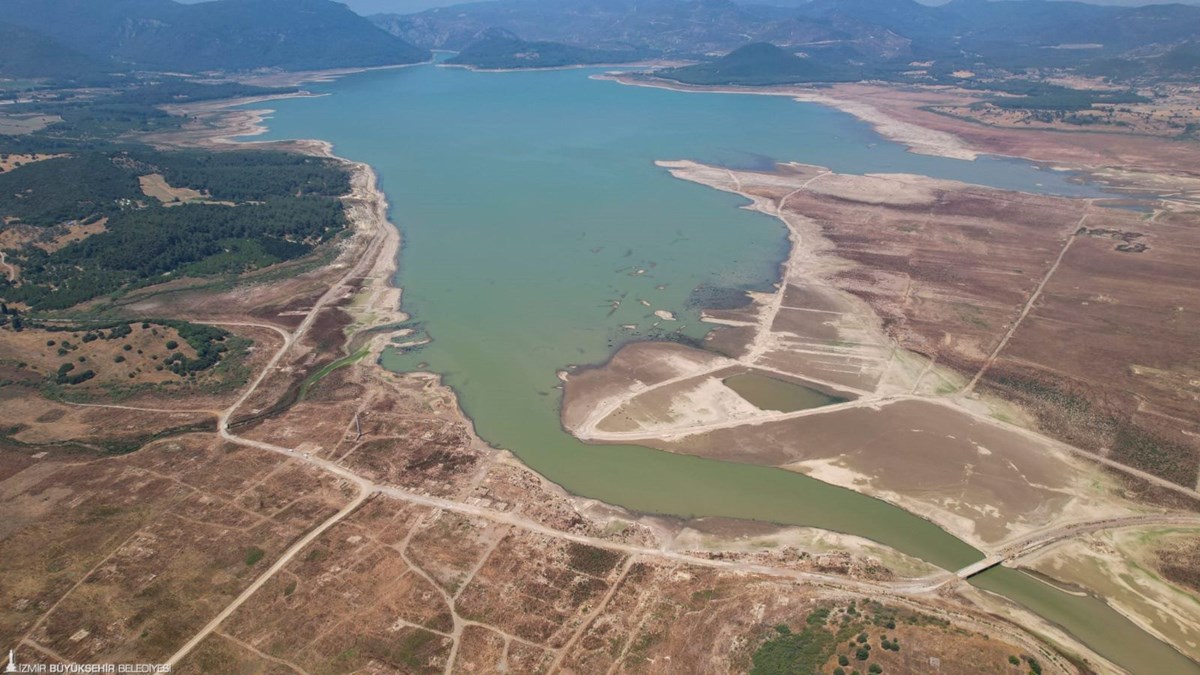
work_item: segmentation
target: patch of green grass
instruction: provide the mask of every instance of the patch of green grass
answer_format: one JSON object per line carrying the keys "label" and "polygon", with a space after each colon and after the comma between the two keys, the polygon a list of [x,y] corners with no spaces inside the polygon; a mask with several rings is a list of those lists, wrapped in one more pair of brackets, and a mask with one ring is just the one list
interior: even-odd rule
{"label": "patch of green grass", "polygon": [[322,379],[338,369],[354,364],[366,357],[369,353],[369,347],[363,347],[355,353],[337,360],[325,366],[312,375],[307,378],[300,388],[299,400],[303,400],[306,398],[308,391]]}
{"label": "patch of green grass", "polygon": [[796,673],[816,673],[835,651],[836,644],[834,635],[823,627],[824,619],[815,613],[809,616],[805,629],[799,633],[794,633],[785,625],[776,626],[776,636],[764,642],[752,656],[752,675],[788,675]]}
{"label": "patch of green grass", "polygon": [[956,303],[954,306],[960,320],[970,325],[983,329],[990,328],[990,324],[983,318],[981,308],[972,304],[964,303]]}
{"label": "patch of green grass", "polygon": [[599,577],[606,576],[621,560],[622,556],[618,553],[579,543],[572,543],[568,550],[571,568],[583,573]]}
{"label": "patch of green grass", "polygon": [[245,562],[246,566],[253,566],[265,556],[265,551],[257,547],[251,547],[247,552],[245,556]]}

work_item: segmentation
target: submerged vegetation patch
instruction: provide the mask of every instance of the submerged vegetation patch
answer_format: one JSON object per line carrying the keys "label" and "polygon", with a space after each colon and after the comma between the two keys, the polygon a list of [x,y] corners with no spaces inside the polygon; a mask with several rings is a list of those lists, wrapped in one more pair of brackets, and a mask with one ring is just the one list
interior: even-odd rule
{"label": "submerged vegetation patch", "polygon": [[703,285],[694,289],[688,297],[688,306],[693,309],[727,310],[738,309],[748,306],[753,301],[748,292],[752,289],[732,287],[718,287]]}

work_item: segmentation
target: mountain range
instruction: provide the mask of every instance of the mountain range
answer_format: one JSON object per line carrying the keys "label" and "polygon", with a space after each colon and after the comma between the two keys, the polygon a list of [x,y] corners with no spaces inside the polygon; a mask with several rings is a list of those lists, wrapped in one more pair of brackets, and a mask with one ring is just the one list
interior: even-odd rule
{"label": "mountain range", "polygon": [[251,70],[265,68],[296,70],[378,66],[418,62],[428,59],[430,53],[380,29],[345,6],[331,0],[217,0],[196,4],[183,4],[167,0],[0,0],[0,36],[10,37],[0,41],[0,74],[16,76],[73,78],[99,71],[155,70],[187,72]]}
{"label": "mountain range", "polygon": [[934,60],[942,70],[969,69],[982,65],[1010,69],[1074,67],[1134,74],[1149,72],[1190,72],[1200,64],[1188,58],[1200,33],[1200,7],[1176,4],[1123,7],[1040,0],[957,0],[935,7],[908,0],[813,0],[788,6],[748,4],[729,0],[502,0],[439,8],[407,15],[383,14],[370,17],[377,26],[414,44],[430,48],[462,50],[497,28],[529,41],[554,42],[594,49],[638,50],[670,57],[705,59],[723,55],[750,43],[772,43],[807,58],[815,58],[840,71],[847,67],[876,66]]}
{"label": "mountain range", "polygon": [[775,76],[792,71],[800,79],[858,77],[905,79],[917,64],[936,82],[957,71],[1075,68],[1084,73],[1124,78],[1193,76],[1200,68],[1200,7],[1186,5],[1112,6],[1040,0],[955,0],[935,7],[908,0],[815,0],[769,4],[727,0],[499,0],[437,8],[410,14],[378,14],[366,19],[334,0],[215,0],[190,4],[167,0],[0,0],[0,77],[87,80],[111,73],[145,70],[190,73],[263,69],[306,70],[403,64],[428,60],[430,48],[462,51],[456,62],[481,67],[536,67],[620,62],[649,57],[681,58],[710,62],[749,44],[772,44],[805,63],[795,63],[763,48],[714,67],[752,69],[751,62],[767,63]]}

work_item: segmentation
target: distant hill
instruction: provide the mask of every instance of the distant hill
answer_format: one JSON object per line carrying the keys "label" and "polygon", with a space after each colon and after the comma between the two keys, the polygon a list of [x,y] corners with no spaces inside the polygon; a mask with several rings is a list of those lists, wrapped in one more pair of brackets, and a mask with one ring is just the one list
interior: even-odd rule
{"label": "distant hill", "polygon": [[376,66],[418,62],[428,59],[429,53],[375,27],[367,20],[332,0],[217,0],[188,6],[168,0],[0,0],[0,13],[8,21],[96,59],[130,68],[189,72],[273,68],[296,70]]}
{"label": "distant hill", "polygon": [[747,6],[724,0],[501,0],[434,9],[411,15],[384,14],[371,17],[376,25],[415,44],[431,48],[463,50],[492,29],[502,29],[528,40],[557,42],[586,48],[618,50],[637,49],[687,55],[726,52],[753,40],[787,44],[838,39],[837,29],[800,19],[793,10],[761,6]]}
{"label": "distant hill", "polygon": [[756,43],[744,46],[717,60],[690,66],[656,71],[657,76],[691,84],[718,85],[724,84],[739,85],[763,85],[856,80],[861,77],[860,71],[848,66],[836,66],[800,57],[771,43]]}
{"label": "distant hill", "polygon": [[1069,67],[1116,75],[1143,73],[1186,75],[1178,66],[1189,63],[1187,44],[1200,35],[1200,7],[1176,4],[1124,7],[1041,0],[957,0],[935,7],[908,0],[814,0],[779,6],[722,0],[498,0],[435,9],[408,15],[377,15],[370,19],[386,31],[424,47],[463,50],[491,30],[502,29],[534,41],[546,41],[593,49],[645,49],[676,57],[708,59],[751,43],[772,43],[836,70],[848,64],[866,69],[874,76],[903,80],[913,62],[936,61],[927,77],[938,80],[957,70]]}
{"label": "distant hill", "polygon": [[650,55],[649,51],[632,49],[624,50],[608,50],[579,47],[546,41],[525,41],[504,32],[494,32],[467,47],[454,57],[447,60],[448,64],[469,66],[482,69],[547,68],[581,65],[627,63],[643,59]]}
{"label": "distant hill", "polygon": [[86,55],[50,38],[22,26],[0,21],[0,75],[11,78],[32,79],[73,79],[94,77],[102,72],[107,64]]}

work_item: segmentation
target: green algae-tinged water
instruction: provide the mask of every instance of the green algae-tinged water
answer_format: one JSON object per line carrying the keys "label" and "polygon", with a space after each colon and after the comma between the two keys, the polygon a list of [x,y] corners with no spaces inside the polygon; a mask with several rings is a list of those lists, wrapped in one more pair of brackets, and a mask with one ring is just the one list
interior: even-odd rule
{"label": "green algae-tinged water", "polygon": [[848,399],[833,396],[816,389],[793,382],[752,372],[727,377],[722,383],[748,402],[760,409],[785,412],[811,409],[847,401]]}
{"label": "green algae-tinged water", "polygon": [[[653,309],[675,312],[682,336],[701,338],[694,289],[768,288],[787,249],[783,225],[771,217],[736,209],[745,200],[673,178],[652,163],[660,159],[690,159],[733,166],[769,166],[770,160],[809,162],[845,172],[913,172],[1004,187],[1069,194],[1094,194],[1056,174],[1021,163],[989,159],[965,162],[916,155],[880,138],[865,125],[840,112],[779,97],[686,94],[590,80],[584,70],[490,74],[426,66],[361,74],[313,87],[329,97],[277,101],[267,138],[318,138],[332,141],[339,154],[376,168],[404,238],[398,282],[404,289],[404,307],[434,340],[416,353],[385,355],[384,365],[394,370],[427,369],[444,375],[485,440],[513,451],[536,470],[573,492],[640,511],[691,516],[716,515],[812,526],[861,535],[952,570],[981,558],[980,553],[930,523],[884,502],[783,470],[719,462],[629,446],[588,446],[577,441],[560,427],[556,371],[570,365],[602,362],[622,340],[652,337]],[[636,335],[620,327],[637,323]]]}
{"label": "green algae-tinged water", "polygon": [[1062,592],[1043,582],[1016,570],[998,567],[983,573],[972,580],[973,585],[1006,596],[1045,618],[1059,624],[1104,656],[1134,673],[1146,673],[1179,675],[1200,672],[1200,665],[1174,650],[1117,613],[1101,600],[1091,596],[1082,597]]}

